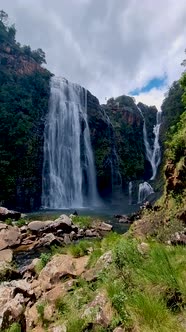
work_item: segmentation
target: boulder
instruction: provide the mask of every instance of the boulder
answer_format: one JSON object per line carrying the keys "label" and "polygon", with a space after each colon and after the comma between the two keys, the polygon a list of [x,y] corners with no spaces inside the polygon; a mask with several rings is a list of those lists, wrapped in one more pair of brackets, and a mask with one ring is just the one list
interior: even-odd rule
{"label": "boulder", "polygon": [[72,224],[71,220],[68,216],[64,215],[61,215],[59,218],[53,221],[50,220],[46,221],[33,221],[28,224],[28,228],[31,232],[39,234],[40,232],[49,233],[55,233],[60,231],[62,233],[70,233],[72,230]]}
{"label": "boulder", "polygon": [[0,233],[0,251],[6,249],[8,247],[8,243],[3,239],[3,235],[2,238]]}
{"label": "boulder", "polygon": [[60,217],[55,220],[55,222],[59,222],[59,221],[64,223],[65,224],[69,226],[72,226],[72,222],[71,218],[64,214],[63,213]]}
{"label": "boulder", "polygon": [[7,226],[9,227],[0,230],[0,250],[4,249],[10,247],[8,248],[14,247],[20,244],[21,238],[21,234],[19,228],[15,226]]}
{"label": "boulder", "polygon": [[19,220],[21,217],[21,213],[16,211],[10,210],[8,210],[8,209],[4,207],[0,207],[0,220],[4,221],[9,218],[16,220]]}
{"label": "boulder", "polygon": [[4,262],[11,263],[13,258],[13,253],[11,249],[3,249],[5,250],[1,250],[0,253],[0,262]]}
{"label": "boulder", "polygon": [[145,255],[149,253],[150,248],[148,243],[143,242],[137,245],[137,249],[140,254]]}
{"label": "boulder", "polygon": [[99,237],[100,236],[98,231],[95,229],[87,229],[87,231],[86,229],[84,233],[85,237]]}
{"label": "boulder", "polygon": [[97,228],[96,229],[96,230],[101,231],[108,232],[106,231],[111,231],[113,227],[112,225],[104,222],[100,222],[94,225],[93,223],[93,227]]}
{"label": "boulder", "polygon": [[67,328],[66,328],[65,324],[62,324],[57,326],[51,327],[49,331],[52,332],[67,332]]}
{"label": "boulder", "polygon": [[0,232],[3,228],[4,229],[8,228],[8,225],[4,223],[0,223]]}
{"label": "boulder", "polygon": [[[39,317],[37,307],[37,303],[35,303],[32,307],[27,306],[25,311],[26,323],[26,327],[25,331],[29,331],[33,329],[32,328],[36,327],[37,323],[38,323]],[[36,329],[35,331],[37,331]],[[39,329],[38,331],[40,331]]]}
{"label": "boulder", "polygon": [[40,274],[38,280],[40,282],[41,286],[42,289],[46,287],[46,285],[55,284],[55,283],[60,281],[61,278],[66,276],[70,276],[72,277],[81,275],[85,270],[88,260],[88,256],[84,256],[79,258],[73,258],[72,256],[68,255],[55,255],[47,264],[43,269]]}
{"label": "boulder", "polygon": [[40,231],[49,224],[50,224],[53,222],[49,220],[50,221],[31,221],[28,225],[28,230],[30,230],[32,232],[36,232],[36,233]]}
{"label": "boulder", "polygon": [[52,321],[53,319],[53,318],[55,311],[55,306],[51,304],[47,304],[44,308],[44,319],[47,321]]}
{"label": "boulder", "polygon": [[117,327],[112,331],[115,332],[125,332],[125,329],[121,327]]}
{"label": "boulder", "polygon": [[99,258],[95,266],[95,267],[92,268],[86,271],[82,274],[82,276],[85,280],[89,282],[91,281],[95,281],[98,277],[99,274],[112,263],[113,259],[112,258],[112,252],[110,251],[108,251]]}
{"label": "boulder", "polygon": [[40,240],[36,243],[35,247],[48,247],[52,245],[61,245],[62,243],[53,233],[49,233],[47,234],[39,239]]}
{"label": "boulder", "polygon": [[109,300],[105,294],[101,292],[94,298],[94,300],[93,301],[86,305],[85,311],[84,312],[82,316],[83,318],[87,316],[92,323],[97,325],[98,324],[106,328],[110,325],[112,319],[113,313],[111,304]]}
{"label": "boulder", "polygon": [[22,331],[26,331],[26,321],[24,313],[24,298],[22,294],[16,294],[16,295],[12,300],[11,297],[8,293],[9,297],[9,298],[5,299],[7,300],[5,304],[4,302],[4,305],[0,307],[0,330],[4,330],[8,328],[15,322],[20,324],[21,325],[21,329]]}
{"label": "boulder", "polygon": [[73,289],[74,285],[76,284],[76,280],[72,279],[73,280],[69,280],[63,283],[59,283],[55,285],[52,289],[47,292],[43,294],[42,299],[48,303],[55,303],[57,299],[63,297],[69,290]]}

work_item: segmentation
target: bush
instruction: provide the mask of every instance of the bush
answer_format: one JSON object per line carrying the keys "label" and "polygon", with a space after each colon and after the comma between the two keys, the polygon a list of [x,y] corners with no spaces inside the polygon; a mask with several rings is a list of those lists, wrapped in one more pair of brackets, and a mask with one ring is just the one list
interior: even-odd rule
{"label": "bush", "polygon": [[81,240],[77,243],[73,244],[71,244],[68,249],[69,252],[72,256],[77,258],[78,257],[84,256],[88,254],[90,246],[91,246],[91,242],[90,242],[86,240]]}
{"label": "bush", "polygon": [[80,227],[85,228],[89,228],[91,225],[92,221],[91,217],[87,216],[74,216],[73,219],[73,223],[78,225]]}
{"label": "bush", "polygon": [[9,329],[8,328],[7,332],[21,332],[21,327],[19,323],[13,323]]}
{"label": "bush", "polygon": [[50,253],[42,253],[40,257],[40,259],[38,263],[36,264],[35,269],[35,270],[38,275],[41,271],[46,265],[50,260],[52,256],[52,254]]}

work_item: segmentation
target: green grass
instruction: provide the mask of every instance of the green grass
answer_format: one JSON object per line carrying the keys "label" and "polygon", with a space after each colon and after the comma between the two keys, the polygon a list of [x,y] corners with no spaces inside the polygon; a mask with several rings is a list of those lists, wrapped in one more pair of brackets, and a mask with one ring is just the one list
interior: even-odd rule
{"label": "green grass", "polygon": [[82,228],[90,228],[92,223],[92,218],[88,216],[74,216],[73,219],[73,223],[77,225]]}
{"label": "green grass", "polygon": [[5,331],[8,332],[21,332],[21,327],[19,323],[13,323],[9,329]]}
{"label": "green grass", "polygon": [[69,252],[72,256],[77,258],[78,257],[84,256],[88,254],[89,250],[89,249],[91,246],[91,242],[87,240],[80,240],[79,242],[69,245],[68,250],[67,248],[68,254]]}
{"label": "green grass", "polygon": [[42,253],[40,257],[40,259],[36,265],[35,268],[36,273],[39,274],[41,271],[46,265],[50,260],[52,256],[52,254],[50,253]]}

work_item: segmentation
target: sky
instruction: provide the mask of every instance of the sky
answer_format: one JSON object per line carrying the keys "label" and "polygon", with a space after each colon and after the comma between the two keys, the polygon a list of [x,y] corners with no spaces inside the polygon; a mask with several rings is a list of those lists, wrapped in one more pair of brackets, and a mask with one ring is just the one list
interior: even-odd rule
{"label": "sky", "polygon": [[159,109],[166,92],[174,80],[179,78],[183,69],[180,64],[185,57],[184,51],[186,47],[186,0],[81,0],[0,0],[0,8],[7,12],[11,23],[15,23],[17,31],[17,41],[24,45],[30,45],[32,49],[42,48],[46,54],[47,68],[57,76],[62,76],[85,87],[103,103],[106,99],[124,94],[134,96],[137,102],[141,101],[149,105],[156,105]]}

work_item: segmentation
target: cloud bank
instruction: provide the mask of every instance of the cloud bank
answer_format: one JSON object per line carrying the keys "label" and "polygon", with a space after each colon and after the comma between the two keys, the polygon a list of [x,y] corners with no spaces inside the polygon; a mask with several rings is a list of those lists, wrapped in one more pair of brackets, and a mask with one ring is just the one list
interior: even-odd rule
{"label": "cloud bank", "polygon": [[1,0],[1,8],[9,14],[10,21],[15,23],[17,30],[17,40],[24,44],[28,44],[34,49],[41,47],[46,52],[47,68],[58,76],[62,76],[87,88],[103,102],[107,98],[129,93],[136,89],[142,89],[152,79],[166,76],[166,83],[159,87],[151,87],[150,91],[140,93],[135,99],[150,104],[154,104],[160,107],[165,92],[172,82],[180,77],[182,69],[180,65],[184,57],[186,26],[186,5],[185,0],[155,0],[61,0]]}

